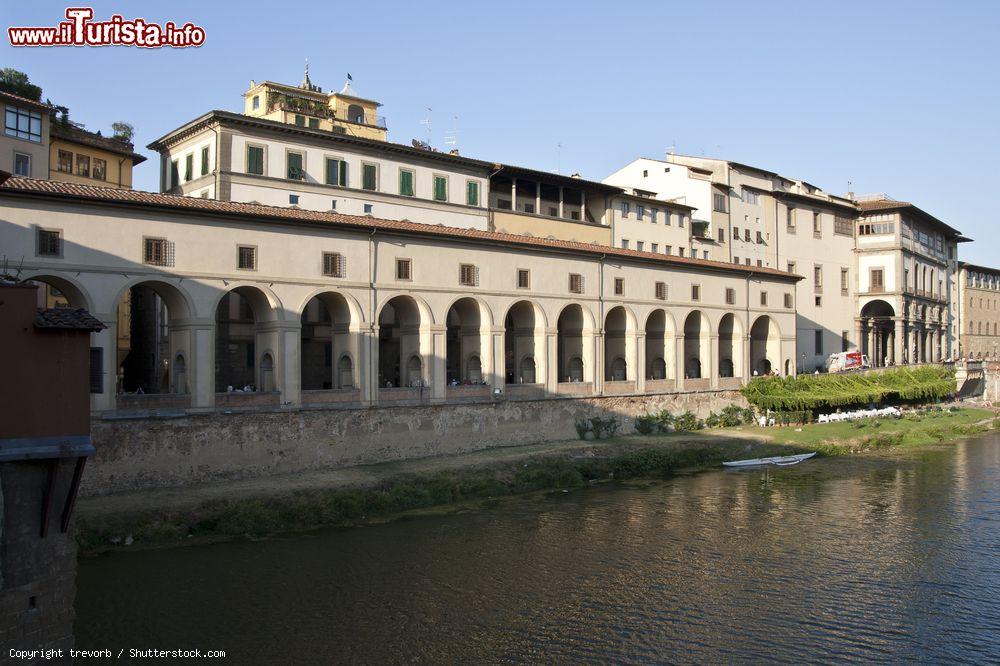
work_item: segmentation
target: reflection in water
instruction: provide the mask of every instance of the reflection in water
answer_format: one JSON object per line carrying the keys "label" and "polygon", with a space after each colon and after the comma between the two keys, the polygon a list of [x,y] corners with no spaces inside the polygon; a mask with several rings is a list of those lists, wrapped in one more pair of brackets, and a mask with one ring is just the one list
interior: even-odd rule
{"label": "reflection in water", "polygon": [[80,562],[77,639],[79,647],[148,646],[223,649],[240,664],[412,661],[630,661],[715,662],[726,660],[840,661],[844,659],[997,662],[1000,652],[1000,436],[900,460],[815,460],[803,466],[769,472],[707,472],[671,480],[511,500],[463,513],[415,517],[383,525],[270,540],[119,554]]}

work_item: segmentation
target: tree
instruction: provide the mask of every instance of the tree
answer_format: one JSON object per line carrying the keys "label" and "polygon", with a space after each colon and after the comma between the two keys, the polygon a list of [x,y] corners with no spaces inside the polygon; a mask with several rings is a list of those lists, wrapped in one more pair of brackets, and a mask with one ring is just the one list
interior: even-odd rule
{"label": "tree", "polygon": [[0,90],[9,93],[37,101],[41,101],[42,88],[31,83],[27,74],[12,68],[7,67],[0,70]]}
{"label": "tree", "polygon": [[131,143],[134,136],[134,128],[132,124],[124,121],[117,121],[111,124],[114,138],[127,143]]}

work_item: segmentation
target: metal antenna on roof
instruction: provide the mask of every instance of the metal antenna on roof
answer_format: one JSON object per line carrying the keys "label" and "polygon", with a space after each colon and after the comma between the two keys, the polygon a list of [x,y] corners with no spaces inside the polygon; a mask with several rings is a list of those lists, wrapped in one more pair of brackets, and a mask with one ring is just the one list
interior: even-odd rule
{"label": "metal antenna on roof", "polygon": [[427,106],[428,116],[420,121],[420,124],[425,126],[427,130],[428,139],[427,142],[430,147],[432,144],[432,109]]}
{"label": "metal antenna on roof", "polygon": [[457,149],[458,145],[458,136],[459,132],[458,125],[458,121],[459,117],[457,115],[453,117],[453,126],[450,132],[444,135],[444,143],[452,147],[452,149]]}

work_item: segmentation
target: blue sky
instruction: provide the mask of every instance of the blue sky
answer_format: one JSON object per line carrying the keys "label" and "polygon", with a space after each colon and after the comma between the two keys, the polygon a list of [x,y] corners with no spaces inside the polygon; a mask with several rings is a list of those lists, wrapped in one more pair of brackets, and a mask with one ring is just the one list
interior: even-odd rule
{"label": "blue sky", "polygon": [[[428,137],[422,121],[432,108],[433,143],[439,148],[457,120],[459,149],[466,155],[599,179],[637,156],[661,157],[671,145],[680,153],[724,157],[804,179],[832,192],[882,193],[913,202],[980,241],[962,246],[962,259],[1000,266],[992,251],[1000,142],[1000,65],[996,42],[1000,19],[1000,3],[994,2],[673,2],[330,2],[174,2],[94,2],[95,19],[115,13],[157,21],[194,22],[207,29],[206,45],[195,49],[76,48],[14,49],[3,38],[0,65],[24,69],[52,101],[71,107],[71,116],[96,131],[119,119],[134,123],[141,152],[149,141],[210,109],[238,110],[249,79],[298,82],[307,56],[314,84],[338,89],[350,71],[357,92],[381,100],[394,142]],[[27,3],[2,0],[4,25],[55,25],[67,5],[40,0]],[[157,163],[151,159],[136,170],[136,188],[156,189]]]}

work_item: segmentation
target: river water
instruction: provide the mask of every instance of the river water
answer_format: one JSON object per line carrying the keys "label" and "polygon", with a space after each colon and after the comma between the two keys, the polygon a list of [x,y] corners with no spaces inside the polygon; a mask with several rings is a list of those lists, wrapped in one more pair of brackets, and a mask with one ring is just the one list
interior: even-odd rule
{"label": "river water", "polygon": [[910,661],[964,663],[1000,662],[1000,435],[894,459],[826,459],[771,471],[710,471],[669,479],[502,500],[451,513],[413,516],[382,525],[328,530],[267,540],[115,554],[80,561],[76,629],[78,648],[222,649],[237,664],[532,662]]}

